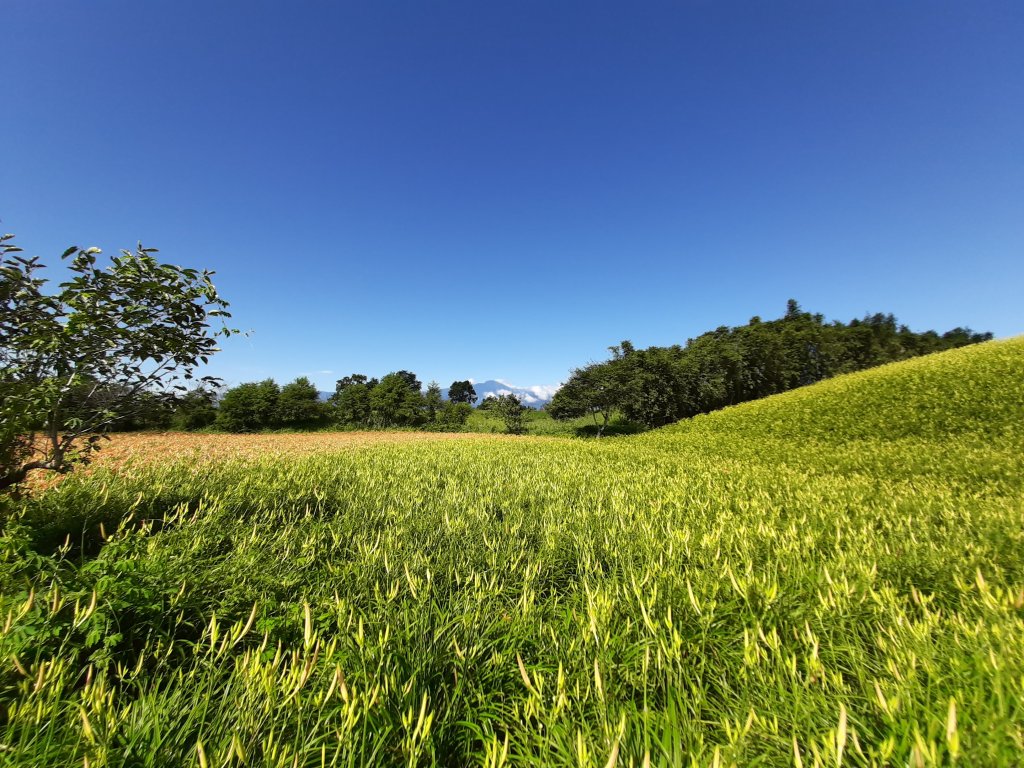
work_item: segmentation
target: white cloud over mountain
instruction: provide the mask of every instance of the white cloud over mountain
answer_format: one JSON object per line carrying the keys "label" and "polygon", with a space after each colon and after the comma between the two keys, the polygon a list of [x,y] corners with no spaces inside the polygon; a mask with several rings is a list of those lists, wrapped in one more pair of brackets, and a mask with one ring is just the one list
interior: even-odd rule
{"label": "white cloud over mountain", "polygon": [[[556,392],[561,388],[562,384],[546,385],[518,386],[502,379],[495,379],[495,381],[509,389],[513,393],[528,393],[538,399],[546,402],[551,400]],[[510,392],[504,392],[501,394],[507,394]]]}
{"label": "white cloud over mountain", "polygon": [[496,397],[511,394],[517,395],[524,404],[538,409],[549,402],[562,384],[519,386],[502,379],[495,379],[482,382],[473,382],[475,390],[480,401],[488,397]]}

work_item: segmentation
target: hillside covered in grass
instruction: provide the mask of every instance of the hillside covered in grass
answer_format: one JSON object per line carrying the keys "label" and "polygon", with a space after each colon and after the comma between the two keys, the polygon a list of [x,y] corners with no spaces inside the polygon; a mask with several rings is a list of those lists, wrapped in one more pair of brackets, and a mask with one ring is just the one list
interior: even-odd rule
{"label": "hillside covered in grass", "polygon": [[1024,380],[1021,375],[1024,338],[1018,338],[926,356],[847,375],[712,414],[695,417],[659,431],[661,435],[700,434],[738,434],[779,439],[848,441],[857,439],[946,438],[957,436],[983,440],[1022,436],[1024,428],[1019,417],[1024,404]]}
{"label": "hillside covered in grass", "polygon": [[892,765],[1016,765],[1024,744],[1024,339],[1013,338],[893,364],[725,410],[640,436],[588,442],[553,438],[429,440],[203,460],[134,460],[80,474],[6,509],[0,565],[2,751],[0,765]]}

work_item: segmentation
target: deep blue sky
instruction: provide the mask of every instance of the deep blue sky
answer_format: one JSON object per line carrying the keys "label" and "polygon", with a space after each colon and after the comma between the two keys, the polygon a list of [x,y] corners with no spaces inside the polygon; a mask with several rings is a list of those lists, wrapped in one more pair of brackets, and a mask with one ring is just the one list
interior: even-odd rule
{"label": "deep blue sky", "polygon": [[751,2],[603,3],[531,2],[49,2],[6,0],[1,10],[0,227],[52,263],[70,243],[116,250],[142,240],[173,261],[217,270],[219,286],[249,338],[229,341],[210,369],[231,382],[308,374],[325,390],[344,373],[413,369],[425,381],[501,377],[520,385],[556,383],[574,366],[605,357],[605,347],[627,337],[640,346],[677,343],[713,327],[782,315],[788,297],[833,319],[889,310],[914,329],[967,325],[1003,336],[1024,332],[1024,2]]}

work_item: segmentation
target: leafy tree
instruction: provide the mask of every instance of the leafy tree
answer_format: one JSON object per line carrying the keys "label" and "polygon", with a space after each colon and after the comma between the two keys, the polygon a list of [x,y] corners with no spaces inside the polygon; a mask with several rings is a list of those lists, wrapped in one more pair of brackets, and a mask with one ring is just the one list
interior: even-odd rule
{"label": "leafy tree", "polygon": [[448,397],[449,401],[455,403],[466,403],[471,405],[477,402],[477,394],[471,382],[467,380],[462,381],[453,381],[449,388]]}
{"label": "leafy tree", "polygon": [[422,382],[418,379],[414,373],[405,370],[401,370],[392,374],[401,378],[411,390],[417,393],[420,393],[422,389]]}
{"label": "leafy tree", "polygon": [[420,383],[409,372],[401,371],[386,375],[370,392],[371,421],[377,427],[416,426],[423,422],[423,399],[418,387]]}
{"label": "leafy tree", "polygon": [[585,391],[580,385],[577,377],[578,369],[571,374],[569,379],[556,393],[545,409],[554,419],[562,421],[581,417],[590,413],[590,404]]}
{"label": "leafy tree", "polygon": [[87,461],[116,420],[130,418],[150,405],[143,393],[169,401],[217,350],[217,337],[234,334],[220,319],[228,317],[227,303],[219,296],[208,272],[162,263],[154,256],[156,249],[137,247],[112,258],[104,269],[98,262],[99,249],[71,247],[63,253],[70,276],[52,295],[45,292],[46,280],[38,276],[43,266],[38,257],[22,258],[10,235],[3,235],[0,240],[0,490],[17,485],[33,470],[69,471],[76,461]]}
{"label": "leafy tree", "polygon": [[328,407],[320,401],[319,391],[307,377],[300,377],[281,388],[277,405],[277,421],[281,426],[293,428],[314,428],[325,423],[328,417]]}
{"label": "leafy tree", "polygon": [[335,411],[335,419],[340,425],[366,427],[370,426],[372,414],[371,403],[371,393],[376,384],[372,387],[367,383],[355,383],[343,388],[332,397]]}
{"label": "leafy tree", "polygon": [[278,405],[280,390],[277,384],[271,378],[260,382],[244,383],[228,390],[220,401],[215,425],[221,429],[232,432],[254,432],[278,426]]}
{"label": "leafy tree", "polygon": [[174,429],[191,431],[201,429],[212,425],[216,419],[217,413],[215,392],[210,389],[198,388],[187,393],[178,400],[177,406],[171,420],[171,425]]}
{"label": "leafy tree", "polygon": [[619,405],[628,420],[653,428],[674,422],[682,417],[681,406],[687,395],[682,368],[678,365],[680,354],[679,348],[651,348],[646,350],[637,350],[622,358],[622,396]]}
{"label": "leafy tree", "polygon": [[124,387],[108,385],[104,386],[94,381],[88,381],[70,391],[64,407],[68,419],[83,418],[98,404],[108,404],[124,400],[121,413],[111,420],[109,427],[110,432],[123,432],[150,429],[166,429],[170,424],[175,405],[173,397],[157,395],[149,390],[133,394],[125,392]]}
{"label": "leafy tree", "polygon": [[427,422],[434,422],[437,416],[444,406],[440,385],[435,380],[429,383],[426,391],[423,396],[423,405]]}
{"label": "leafy tree", "polygon": [[947,348],[952,348],[965,346],[976,343],[992,340],[993,336],[992,332],[976,333],[969,328],[958,327],[942,334],[942,347]]}
{"label": "leafy tree", "polygon": [[465,426],[472,411],[472,406],[468,403],[458,403],[446,402],[437,414],[435,425],[441,431],[459,431]]}
{"label": "leafy tree", "polygon": [[621,373],[624,365],[621,361],[614,360],[604,364],[593,364],[573,371],[569,379],[558,391],[546,409],[555,420],[566,420],[591,414],[598,428],[597,437],[601,436],[610,421],[613,411],[618,407],[624,396]]}
{"label": "leafy tree", "polygon": [[497,397],[493,407],[505,423],[506,433],[518,435],[525,433],[524,414],[527,409],[523,406],[519,398],[513,394],[507,394]]}
{"label": "leafy tree", "polygon": [[364,374],[355,373],[337,380],[335,395],[339,394],[347,388],[354,385],[366,385],[371,388],[379,382],[375,379],[370,379]]}
{"label": "leafy tree", "polygon": [[376,378],[372,379],[364,374],[354,373],[337,381],[335,393],[330,396],[329,403],[334,409],[333,415],[336,422],[342,426],[367,427],[371,425],[370,391],[380,383]]}

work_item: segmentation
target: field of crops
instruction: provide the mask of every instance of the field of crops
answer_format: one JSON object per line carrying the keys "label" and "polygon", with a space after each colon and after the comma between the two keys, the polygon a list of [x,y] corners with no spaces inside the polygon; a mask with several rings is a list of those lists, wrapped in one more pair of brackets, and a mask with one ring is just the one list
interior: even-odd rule
{"label": "field of crops", "polygon": [[139,445],[6,509],[0,560],[1,764],[33,766],[640,765],[1020,765],[1024,739],[1024,339],[990,343],[848,376],[640,436],[588,441],[552,438],[365,439],[344,446],[327,437],[237,438],[241,450],[162,452]]}

